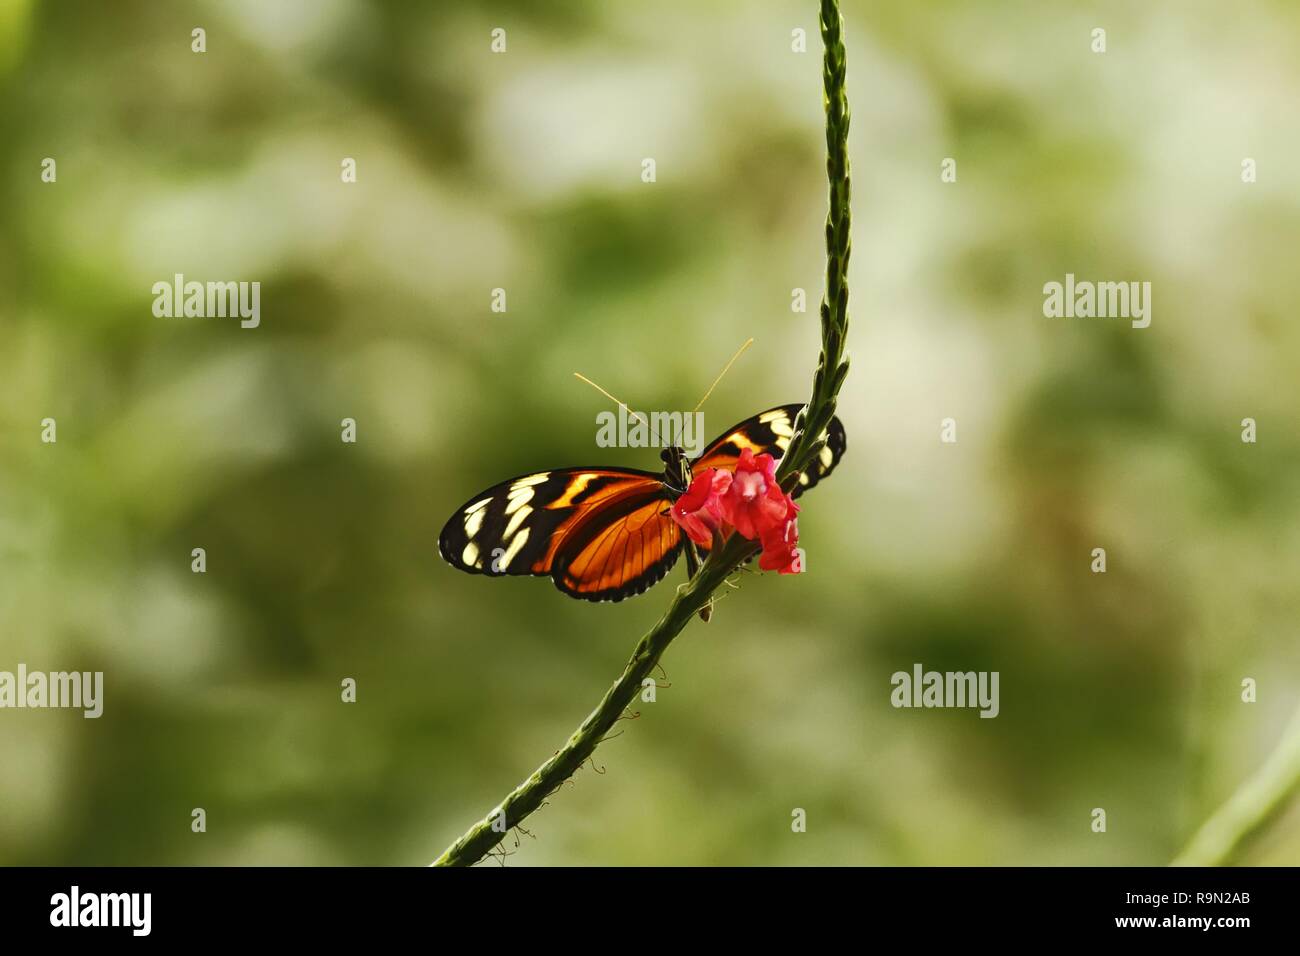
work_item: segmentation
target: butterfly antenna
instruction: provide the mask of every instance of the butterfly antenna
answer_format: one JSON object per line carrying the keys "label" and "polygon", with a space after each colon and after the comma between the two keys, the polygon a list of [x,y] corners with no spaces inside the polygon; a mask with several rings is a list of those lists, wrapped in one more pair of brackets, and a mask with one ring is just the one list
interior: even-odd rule
{"label": "butterfly antenna", "polygon": [[699,402],[693,411],[698,412],[700,408],[705,402],[733,364],[753,343],[754,339],[751,337],[742,345],[726,364]]}
{"label": "butterfly antenna", "polygon": [[654,436],[657,445],[663,445],[653,425],[641,414],[633,410],[625,403],[618,399],[594,382],[580,373],[575,371],[574,376],[589,385],[622,408],[627,410],[628,414],[635,418],[645,425]]}

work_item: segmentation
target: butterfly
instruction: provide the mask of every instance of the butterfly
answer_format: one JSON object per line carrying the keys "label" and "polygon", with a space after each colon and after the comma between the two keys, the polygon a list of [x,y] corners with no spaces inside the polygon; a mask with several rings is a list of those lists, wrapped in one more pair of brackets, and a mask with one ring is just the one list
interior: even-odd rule
{"label": "butterfly", "polygon": [[[663,473],[610,467],[571,467],[531,473],[504,481],[473,496],[451,516],[439,535],[439,551],[452,567],[472,574],[549,576],[559,590],[576,599],[616,602],[641,593],[664,578],[684,552],[691,576],[709,549],[691,541],[669,515],[670,507],[688,489],[694,472],[710,468],[733,470],[744,448],[779,459],[788,448],[801,404],[788,404],[766,410],[727,429],[693,461],[676,445],[663,450]],[[834,417],[824,435],[824,443],[810,468],[801,474],[791,496],[796,497],[831,474],[847,449],[843,424]]]}

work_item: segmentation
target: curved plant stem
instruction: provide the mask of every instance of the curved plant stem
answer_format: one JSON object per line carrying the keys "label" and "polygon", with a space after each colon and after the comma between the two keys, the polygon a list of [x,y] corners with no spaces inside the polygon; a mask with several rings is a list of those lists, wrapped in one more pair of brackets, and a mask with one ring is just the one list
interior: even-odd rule
{"label": "curved plant stem", "polygon": [[1201,826],[1187,846],[1171,865],[1178,866],[1215,866],[1229,864],[1252,835],[1256,834],[1283,810],[1300,787],[1300,709],[1297,709],[1279,744],[1257,773],[1246,781],[1215,814]]}
{"label": "curved plant stem", "polygon": [[[697,574],[681,587],[662,618],[640,639],[622,674],[566,743],[483,819],[473,825],[433,863],[440,866],[473,865],[497,845],[509,829],[519,824],[584,763],[631,703],[673,639],[711,599],[714,592],[731,573],[758,550],[757,543],[733,534],[721,547],[714,549]],[[848,282],[847,273],[850,250],[850,188],[847,143],[849,115],[845,84],[845,54],[838,0],[821,0],[821,30],[824,46],[824,81],[830,206],[826,229],[827,261],[826,289],[821,306],[821,350],[809,403],[797,418],[790,448],[781,461],[778,476],[787,487],[809,465],[819,448],[818,438],[834,416],[837,394],[849,367],[842,354],[847,331]]]}

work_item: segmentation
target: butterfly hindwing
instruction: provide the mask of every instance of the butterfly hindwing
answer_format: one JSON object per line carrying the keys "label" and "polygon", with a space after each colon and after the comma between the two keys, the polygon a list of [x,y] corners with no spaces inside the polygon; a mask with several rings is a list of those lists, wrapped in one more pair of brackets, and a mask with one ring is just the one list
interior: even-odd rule
{"label": "butterfly hindwing", "polygon": [[[723,432],[690,466],[695,473],[708,468],[734,469],[743,450],[747,448],[756,456],[765,452],[779,460],[787,451],[792,437],[795,418],[804,405],[797,403],[774,407],[741,422]],[[792,497],[797,497],[831,473],[840,461],[846,449],[846,434],[838,417],[833,417],[825,433],[825,442],[813,464],[800,474],[799,483],[792,491]]]}
{"label": "butterfly hindwing", "polygon": [[600,511],[587,522],[591,527],[577,532],[560,550],[553,576],[557,587],[573,596],[593,601],[608,600],[616,601],[643,592],[666,575],[679,558],[685,541],[678,526],[667,514],[672,501],[657,495],[616,516]]}
{"label": "butterfly hindwing", "polygon": [[617,600],[643,591],[665,575],[680,554],[682,540],[678,528],[666,514],[672,499],[658,474],[635,470],[595,467],[556,469],[513,478],[487,489],[461,506],[443,528],[439,538],[440,554],[453,566],[470,573],[550,576],[563,592],[592,601]]}

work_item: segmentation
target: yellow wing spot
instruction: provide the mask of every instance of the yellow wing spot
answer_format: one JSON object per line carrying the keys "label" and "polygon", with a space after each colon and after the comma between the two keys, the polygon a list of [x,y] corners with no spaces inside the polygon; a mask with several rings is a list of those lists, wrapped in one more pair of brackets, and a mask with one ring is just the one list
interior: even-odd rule
{"label": "yellow wing spot", "polygon": [[507,515],[512,515],[521,508],[534,496],[535,492],[532,487],[524,486],[526,487],[513,488],[508,496],[508,503],[504,513]]}
{"label": "yellow wing spot", "polygon": [[476,566],[476,561],[479,554],[479,549],[477,545],[471,541],[466,546],[462,554],[462,563],[467,566]]}
{"label": "yellow wing spot", "polygon": [[500,558],[496,565],[499,570],[504,572],[523,547],[528,539],[530,534],[531,528],[524,528],[510,543],[504,554]]}
{"label": "yellow wing spot", "polygon": [[511,493],[535,485],[545,482],[549,477],[549,472],[543,472],[515,480],[511,486]]}
{"label": "yellow wing spot", "polygon": [[775,440],[775,444],[783,453],[788,451],[791,441],[791,437],[780,437]]}
{"label": "yellow wing spot", "polygon": [[758,421],[761,423],[768,423],[780,420],[790,421],[784,409],[774,409],[759,416]]}
{"label": "yellow wing spot", "polygon": [[503,534],[503,540],[509,540],[516,532],[527,517],[533,510],[532,506],[523,505],[514,513]]}
{"label": "yellow wing spot", "polygon": [[799,484],[805,486],[810,483],[810,479],[807,473],[801,472],[799,476]]}
{"label": "yellow wing spot", "polygon": [[574,499],[585,490],[592,481],[599,476],[595,473],[581,473],[572,479],[562,496],[545,506],[549,509],[556,509],[568,507],[572,504]]}
{"label": "yellow wing spot", "polygon": [[475,537],[481,527],[486,514],[486,509],[479,509],[469,514],[464,523],[464,529],[467,540]]}
{"label": "yellow wing spot", "polygon": [[788,418],[780,420],[774,420],[768,424],[774,435],[780,436],[788,439],[793,436],[793,428]]}
{"label": "yellow wing spot", "polygon": [[820,462],[823,470],[830,469],[834,462],[834,452],[829,446],[823,446],[820,451],[819,456]]}
{"label": "yellow wing spot", "polygon": [[464,509],[464,514],[468,516],[473,514],[483,509],[490,503],[492,499],[491,497],[487,497],[476,502]]}

